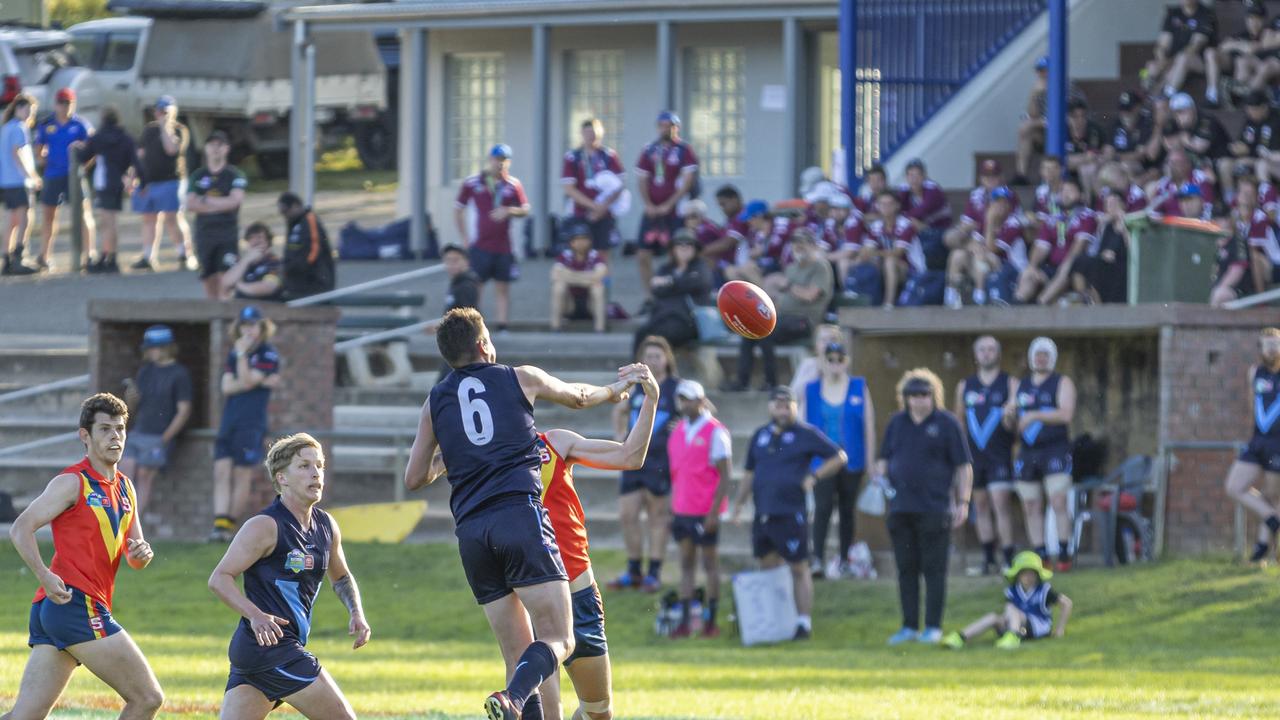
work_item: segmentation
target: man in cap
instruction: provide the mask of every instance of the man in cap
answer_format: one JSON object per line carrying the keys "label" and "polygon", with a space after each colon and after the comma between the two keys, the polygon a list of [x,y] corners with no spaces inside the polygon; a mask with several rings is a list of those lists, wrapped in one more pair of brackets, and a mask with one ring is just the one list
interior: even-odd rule
{"label": "man in cap", "polygon": [[1100,165],[1104,141],[1103,129],[1090,119],[1088,104],[1083,98],[1070,100],[1068,107],[1067,132],[1064,148],[1068,171],[1078,174],[1081,179],[1086,199],[1093,197],[1095,190],[1095,179]]}
{"label": "man in cap", "polygon": [[192,406],[192,383],[189,371],[176,361],[178,349],[173,331],[168,325],[153,325],[145,330],[141,347],[144,362],[135,378],[126,380],[125,400],[129,407],[133,423],[120,467],[121,472],[135,480],[138,493],[137,510],[140,514],[147,506],[154,480],[164,469],[177,437],[190,417]]}
{"label": "man in cap", "polygon": [[1148,194],[1151,198],[1150,206],[1152,214],[1176,216],[1180,214],[1179,194],[1184,185],[1191,183],[1199,187],[1201,196],[1206,204],[1213,205],[1218,196],[1216,192],[1213,177],[1208,172],[1193,166],[1189,154],[1181,148],[1168,152],[1166,163],[1166,174],[1148,188]]}
{"label": "man in cap", "polygon": [[168,232],[178,251],[180,264],[188,270],[194,270],[196,259],[191,247],[190,232],[185,216],[181,211],[181,186],[187,175],[186,157],[191,140],[189,129],[177,120],[178,107],[173,97],[166,95],[158,99],[151,111],[153,119],[144,128],[140,137],[138,152],[141,169],[138,185],[132,196],[133,211],[142,215],[142,255],[131,267],[135,270],[152,270],[155,246],[161,232],[160,222],[163,221],[163,230]]}
{"label": "man in cap", "polygon": [[284,192],[278,197],[277,208],[284,221],[286,229],[285,246],[282,262],[283,277],[282,282],[283,299],[291,300],[330,291],[336,285],[336,273],[332,250],[326,230],[313,208],[305,204],[302,198],[292,192]]}
{"label": "man in cap", "polygon": [[1116,117],[1104,136],[1103,157],[1108,161],[1122,162],[1134,177],[1139,177],[1158,166],[1157,159],[1162,150],[1157,143],[1153,143],[1154,131],[1152,115],[1141,104],[1134,92],[1124,91],[1118,96]]}
{"label": "man in cap", "polygon": [[[1034,64],[1035,80],[1019,127],[1018,142],[1015,157],[1015,175],[1010,184],[1016,186],[1024,186],[1029,184],[1028,176],[1031,160],[1034,154],[1044,152],[1046,127],[1048,75],[1050,60],[1046,54],[1037,58]],[[1069,82],[1068,93],[1069,100],[1086,97],[1083,92],[1074,82]]]}
{"label": "man in cap", "polygon": [[[985,223],[987,208],[991,202],[993,191],[1003,186],[1002,166],[997,160],[989,158],[982,161],[979,167],[978,178],[978,185],[971,190],[963,214],[944,236],[944,243],[949,250],[966,246],[974,232],[982,233]],[[1019,207],[1020,202],[1016,195],[1011,194],[1011,201],[1015,210]]]}
{"label": "man in cap", "polygon": [[1261,183],[1268,181],[1273,172],[1280,171],[1280,166],[1274,166],[1272,159],[1280,148],[1280,115],[1272,107],[1265,91],[1252,91],[1244,99],[1245,121],[1236,140],[1229,145],[1230,155],[1219,162],[1220,174],[1227,183],[1227,178],[1237,176],[1237,170],[1252,170]]}
{"label": "man in cap", "polygon": [[[496,293],[496,328],[500,333],[506,330],[509,317],[510,297],[510,284],[519,278],[519,270],[514,254],[511,236],[511,218],[528,216],[530,205],[521,182],[510,174],[512,151],[507,144],[496,144],[489,152],[487,169],[464,180],[455,201],[454,218],[463,244],[469,247],[471,266],[483,283],[494,281]],[[474,206],[473,222],[469,222],[468,206]]]}
{"label": "man in cap", "polygon": [[983,306],[987,302],[986,284],[988,276],[1001,271],[1004,265],[1010,264],[1020,271],[1027,263],[1027,252],[1025,240],[1026,226],[1020,214],[1016,212],[1017,197],[1008,186],[999,186],[992,191],[984,209],[981,223],[966,223],[971,229],[965,243],[951,251],[948,258],[947,287],[944,293],[944,305],[954,308],[962,306],[965,286],[971,284],[973,304]]}
{"label": "man in cap", "polygon": [[681,573],[679,593],[681,604],[681,620],[672,637],[688,637],[693,630],[692,606],[696,581],[697,555],[700,549],[706,584],[705,604],[702,608],[701,631],[705,638],[719,635],[716,618],[718,608],[720,577],[717,545],[720,514],[726,509],[728,490],[732,475],[732,445],[729,430],[713,416],[702,385],[695,380],[680,380],[676,390],[677,405],[681,418],[668,436],[667,451],[670,464],[672,488],[672,536],[679,546]]}
{"label": "man in cap", "polygon": [[[792,574],[798,622],[794,639],[807,641],[812,633],[811,616],[813,585],[809,567],[810,533],[806,498],[818,481],[832,477],[841,471],[847,461],[844,451],[812,425],[799,420],[797,403],[793,391],[784,385],[771,390],[769,404],[770,422],[753,432],[745,464],[745,470],[732,511],[731,522],[738,523],[747,499],[753,499],[752,547],[754,556],[766,570],[787,563]],[[822,460],[817,469],[809,470],[815,458]]]}
{"label": "man in cap", "polygon": [[658,139],[644,147],[634,169],[639,178],[638,191],[643,204],[643,216],[639,232],[638,262],[641,284],[647,300],[651,298],[652,258],[663,254],[679,224],[677,205],[683,197],[698,197],[698,158],[691,146],[679,138],[680,119],[673,111],[662,111],[657,118]]}
{"label": "man in cap", "polygon": [[[38,199],[42,209],[41,227],[42,247],[36,262],[38,269],[44,271],[50,270],[57,208],[68,201],[68,191],[73,165],[72,160],[73,144],[87,140],[94,130],[88,121],[75,114],[76,92],[70,88],[61,88],[55,95],[54,114],[38,125],[34,145],[34,156],[44,162],[43,183]],[[93,235],[95,227],[87,190],[82,182],[82,206],[79,210],[84,213],[85,247],[93,247]]]}
{"label": "man in cap", "polygon": [[1212,220],[1212,207],[1205,202],[1201,188],[1197,183],[1188,182],[1179,187],[1177,194],[1179,208],[1178,217],[1201,220],[1208,222]]}
{"label": "man in cap", "polygon": [[558,332],[565,318],[574,319],[591,319],[595,333],[605,332],[606,314],[604,281],[608,273],[607,265],[600,251],[593,247],[593,230],[586,220],[574,219],[568,229],[568,246],[559,256],[550,273],[551,288],[550,325],[551,332]]}
{"label": "man in cap", "polygon": [[204,146],[205,164],[192,173],[186,197],[186,209],[195,214],[195,248],[200,265],[200,276],[209,299],[221,298],[221,274],[238,261],[239,212],[248,184],[247,177],[239,168],[229,163],[230,140],[226,133],[215,129],[208,135]]}
{"label": "man in cap", "polygon": [[1072,519],[1068,503],[1072,482],[1072,450],[1070,427],[1076,409],[1077,391],[1071,379],[1056,372],[1058,348],[1049,337],[1036,337],[1027,351],[1030,371],[1019,383],[1014,401],[1005,406],[1002,422],[1008,430],[1017,433],[1021,446],[1014,468],[1016,490],[1022,501],[1028,537],[1037,553],[1046,560],[1044,497],[1047,493],[1053,510],[1058,541],[1057,572],[1070,571],[1072,562],[1070,546]]}
{"label": "man in cap", "polygon": [[1214,117],[1200,112],[1191,96],[1185,93],[1178,93],[1169,99],[1169,108],[1173,116],[1172,120],[1166,123],[1163,131],[1165,147],[1168,151],[1183,150],[1190,154],[1201,166],[1221,168],[1219,161],[1229,156],[1229,138],[1223,125]]}

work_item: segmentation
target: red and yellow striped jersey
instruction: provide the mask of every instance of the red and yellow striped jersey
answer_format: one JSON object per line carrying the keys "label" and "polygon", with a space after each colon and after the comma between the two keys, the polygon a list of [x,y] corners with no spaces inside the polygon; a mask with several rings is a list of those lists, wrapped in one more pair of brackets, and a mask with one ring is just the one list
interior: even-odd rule
{"label": "red and yellow striped jersey", "polygon": [[588,541],[584,512],[573,482],[572,465],[559,455],[547,440],[545,433],[538,433],[538,448],[541,460],[542,502],[548,513],[556,538],[562,561],[571,582],[589,568]]}
{"label": "red and yellow striped jersey", "polygon": [[[59,474],[74,474],[80,479],[80,489],[74,505],[56,517],[51,523],[55,552],[49,569],[61,578],[66,585],[78,589],[88,597],[100,602],[110,611],[116,573],[121,559],[125,553],[126,539],[135,519],[136,496],[132,483],[124,474],[118,472],[110,482],[100,476],[87,458]],[[42,586],[36,593],[33,602],[38,602],[46,596]]]}

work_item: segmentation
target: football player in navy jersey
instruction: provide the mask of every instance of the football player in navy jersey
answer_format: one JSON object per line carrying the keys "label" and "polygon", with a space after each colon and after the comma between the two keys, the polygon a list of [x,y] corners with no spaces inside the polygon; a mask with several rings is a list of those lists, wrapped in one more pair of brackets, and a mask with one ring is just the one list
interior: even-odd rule
{"label": "football player in navy jersey", "polygon": [[[231,666],[220,717],[226,720],[260,720],[286,701],[307,718],[354,719],[356,714],[331,676],[306,649],[313,605],[326,576],[350,614],[349,634],[354,637],[353,650],[366,644],[371,636],[356,582],[346,563],[338,525],[328,513],[316,507],[324,488],[325,458],[319,442],[304,432],[277,440],[268,451],[266,465],[278,494],[272,504],[243,524],[209,579],[209,588],[228,606],[243,616],[227,649]],[[244,575],[243,593],[235,581]]]}
{"label": "football player in navy jersey", "polygon": [[[436,333],[438,348],[453,372],[433,388],[423,410],[405,474],[405,486],[412,491],[432,482],[431,463],[439,446],[452,488],[450,501],[463,568],[476,600],[481,605],[506,657],[517,657],[505,689],[491,694],[484,703],[490,720],[513,720],[542,717],[537,689],[575,649],[569,583],[547,511],[542,505],[541,463],[532,405],[540,398],[576,409],[625,400],[638,368],[629,365],[619,370],[619,381],[604,387],[562,381],[533,366],[510,367],[496,363],[496,353],[483,318],[475,309],[463,308],[447,312]],[[530,621],[537,641],[526,643]]]}
{"label": "football player in navy jersey", "polygon": [[1274,481],[1280,472],[1280,407],[1280,329],[1272,327],[1262,330],[1259,340],[1260,362],[1248,371],[1251,400],[1250,411],[1253,417],[1253,436],[1230,469],[1224,484],[1227,494],[1261,520],[1258,527],[1258,539],[1250,558],[1255,563],[1266,557],[1280,527],[1280,515],[1275,504],[1255,487],[1260,480]]}

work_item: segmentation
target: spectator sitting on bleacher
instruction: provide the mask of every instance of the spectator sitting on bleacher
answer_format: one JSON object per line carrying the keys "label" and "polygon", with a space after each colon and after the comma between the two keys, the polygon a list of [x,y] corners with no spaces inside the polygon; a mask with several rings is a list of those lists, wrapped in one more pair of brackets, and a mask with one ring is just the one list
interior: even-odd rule
{"label": "spectator sitting on bleacher", "polygon": [[1225,66],[1232,74],[1231,93],[1238,98],[1244,94],[1265,90],[1270,79],[1280,73],[1280,60],[1277,56],[1277,22],[1268,27],[1266,7],[1263,0],[1244,0],[1246,12],[1245,25],[1241,31],[1221,43],[1217,51],[1214,64],[1206,63],[1206,76],[1209,87],[1218,86],[1220,78],[1220,67]]}
{"label": "spectator sitting on bleacher", "polygon": [[836,264],[836,276],[839,284],[843,284],[845,278],[860,252],[866,229],[863,222],[864,216],[853,207],[852,200],[846,195],[841,193],[831,198],[831,213],[826,234],[828,243],[832,245],[833,249],[828,258]]}
{"label": "spectator sitting on bleacher", "polygon": [[[1006,262],[1020,267],[1026,265],[1025,225],[1016,210],[1016,195],[1005,185],[992,190],[990,201],[985,207],[981,223],[972,227],[970,236],[965,244],[951,251],[948,258],[947,285],[944,295],[944,304],[953,308],[962,307],[966,284],[970,286],[973,305],[984,305],[987,301],[987,279],[994,273],[1001,273]],[[1001,299],[1008,300],[1007,293]]]}
{"label": "spectator sitting on bleacher", "polygon": [[1113,195],[1119,196],[1125,213],[1139,212],[1147,209],[1149,201],[1143,188],[1132,181],[1128,168],[1123,164],[1116,161],[1103,165],[1098,174],[1098,191],[1094,204],[1095,211],[1103,213],[1106,209],[1106,197]]}
{"label": "spectator sitting on bleacher", "polygon": [[1104,141],[1103,129],[1090,119],[1087,101],[1076,99],[1070,102],[1066,128],[1065,151],[1068,171],[1076,174],[1080,177],[1085,197],[1092,197],[1096,189],[1096,175],[1101,164]]}
{"label": "spectator sitting on bleacher", "polygon": [[[1015,158],[1015,176],[1009,184],[1017,186],[1024,186],[1029,184],[1027,177],[1032,156],[1037,153],[1043,152],[1045,148],[1048,74],[1050,62],[1048,55],[1038,57],[1034,66],[1036,77],[1018,130],[1018,141]],[[1085,95],[1075,83],[1069,81],[1068,92],[1068,100],[1085,99]]]}
{"label": "spectator sitting on bleacher", "polygon": [[1187,153],[1181,150],[1169,152],[1166,163],[1166,174],[1148,188],[1147,193],[1150,199],[1149,212],[1153,215],[1180,216],[1179,192],[1184,185],[1190,183],[1197,186],[1206,204],[1212,205],[1217,196],[1212,176],[1202,169],[1193,167]]}
{"label": "spectator sitting on bleacher", "polygon": [[699,335],[692,306],[710,306],[711,271],[700,255],[700,247],[692,233],[686,229],[679,229],[673,237],[671,259],[659,269],[651,281],[654,299],[653,308],[648,320],[635,332],[634,344],[637,349],[646,336],[664,337],[672,347],[679,348],[696,341]]}
{"label": "spectator sitting on bleacher", "polygon": [[[944,245],[951,250],[967,246],[974,234],[983,232],[986,214],[994,191],[1003,185],[1002,169],[1000,163],[996,160],[988,158],[982,162],[979,171],[979,184],[971,190],[962,216],[944,235]],[[1018,210],[1020,202],[1016,195],[1012,195],[1013,210]]]}
{"label": "spectator sitting on bleacher", "polygon": [[282,268],[280,259],[271,251],[272,235],[268,226],[256,221],[246,228],[244,235],[247,248],[239,257],[235,264],[221,275],[220,280],[225,298],[232,298],[272,301],[280,300],[281,294],[281,282]]}
{"label": "spectator sitting on bleacher", "polygon": [[[693,233],[699,245],[702,257],[715,276],[721,276],[724,268],[731,263],[738,239],[730,234],[727,230],[709,219],[706,203],[699,199],[685,201],[682,217],[683,227]],[[718,287],[723,281],[712,279],[713,286]]]}
{"label": "spectator sitting on bleacher", "polygon": [[1028,224],[1037,230],[1041,225],[1060,211],[1063,172],[1062,159],[1055,155],[1045,155],[1041,160],[1039,169],[1041,182],[1035,189],[1035,198],[1032,212],[1027,213]]}
{"label": "spectator sitting on bleacher", "polygon": [[1166,123],[1163,133],[1165,147],[1171,153],[1177,150],[1185,150],[1195,161],[1196,165],[1211,172],[1218,172],[1218,187],[1225,192],[1230,192],[1230,178],[1220,177],[1224,171],[1229,174],[1231,165],[1228,135],[1220,122],[1211,116],[1200,113],[1191,97],[1183,92],[1170,99],[1169,103],[1172,119]]}
{"label": "spectator sitting on bleacher", "polygon": [[764,368],[764,390],[778,385],[776,361],[776,345],[808,337],[822,321],[834,290],[834,279],[831,265],[821,253],[812,232],[805,228],[799,228],[791,235],[790,242],[794,260],[786,266],[785,271],[766,277],[764,288],[773,300],[778,317],[775,329],[769,336],[759,340],[742,339],[739,352],[736,383],[726,386],[726,391],[742,391],[748,387],[754,364],[754,347],[760,346]]}
{"label": "spectator sitting on bleacher", "polygon": [[1267,289],[1270,285],[1280,281],[1280,272],[1276,272],[1280,264],[1280,246],[1273,218],[1261,204],[1260,185],[1255,177],[1243,176],[1238,179],[1236,204],[1232,211],[1229,229],[1246,238],[1248,249],[1249,272],[1255,292]]}
{"label": "spectator sitting on bleacher", "polygon": [[1173,217],[1201,220],[1210,223],[1213,219],[1212,206],[1206,203],[1203,197],[1201,188],[1194,183],[1185,183],[1178,189],[1178,202],[1179,210]]}
{"label": "spectator sitting on bleacher", "polygon": [[1221,172],[1237,176],[1241,170],[1252,170],[1260,181],[1266,181],[1275,173],[1280,173],[1280,166],[1274,162],[1280,155],[1280,121],[1280,115],[1271,107],[1266,92],[1253,90],[1244,100],[1245,120],[1237,139],[1228,146],[1232,157],[1224,160]]}
{"label": "spectator sitting on bleacher", "polygon": [[1098,217],[1085,203],[1079,179],[1073,175],[1063,179],[1061,190],[1061,210],[1057,216],[1043,223],[1039,235],[1032,248],[1027,266],[1020,276],[1016,296],[1018,303],[1049,304],[1055,302],[1068,287],[1072,264],[1077,256],[1096,240]]}
{"label": "spectator sitting on bleacher", "polygon": [[952,221],[950,205],[942,188],[935,182],[927,177],[927,170],[922,160],[915,158],[906,165],[906,182],[899,188],[901,204],[901,213],[913,223],[918,233],[931,228],[943,232],[950,226]]}
{"label": "spectator sitting on bleacher", "polygon": [[333,290],[337,281],[332,251],[326,231],[313,209],[305,205],[301,198],[292,192],[284,192],[278,198],[278,209],[286,224],[286,237],[283,261],[283,296],[287,301]]}
{"label": "spectator sitting on bleacher", "polygon": [[881,164],[874,164],[866,173],[857,194],[853,199],[854,207],[864,215],[864,223],[878,217],[877,199],[880,193],[888,188],[887,172]]}
{"label": "spectator sitting on bleacher", "polygon": [[560,255],[551,269],[550,330],[558,333],[565,318],[573,320],[586,319],[592,321],[594,332],[604,333],[606,321],[605,279],[608,274],[607,263],[599,251],[593,248],[594,228],[584,219],[575,219],[567,230],[568,246]]}
{"label": "spectator sitting on bleacher", "polygon": [[1098,218],[1098,242],[1089,244],[1087,251],[1078,255],[1071,268],[1071,288],[1090,304],[1109,303],[1122,303],[1127,301],[1127,250],[1130,237],[1126,222],[1126,206],[1124,197],[1120,193],[1110,192],[1102,198],[1102,211]]}
{"label": "spectator sitting on bleacher", "polygon": [[1148,173],[1157,173],[1159,166],[1157,160],[1163,149],[1159,142],[1154,142],[1154,122],[1151,112],[1142,105],[1134,93],[1127,91],[1119,95],[1116,118],[1106,135],[1103,155],[1106,160],[1121,162],[1133,176],[1140,177]]}
{"label": "spectator sitting on bleacher", "polygon": [[1257,206],[1256,179],[1246,176],[1239,179],[1236,207],[1232,210],[1227,229],[1230,233],[1219,236],[1214,284],[1209,297],[1210,306],[1219,307],[1237,298],[1253,294],[1266,286],[1265,281],[1270,278],[1266,268],[1254,258],[1255,253],[1264,257],[1267,244],[1275,245],[1275,234],[1269,216]]}
{"label": "spectator sitting on bleacher", "polygon": [[[1144,87],[1148,89],[1159,87],[1167,98],[1179,91],[1189,73],[1204,73],[1207,60],[1216,63],[1217,21],[1213,8],[1204,5],[1197,0],[1181,0],[1180,6],[1168,8],[1155,48],[1153,58],[1142,72]],[[1212,105],[1217,105],[1217,88],[1210,85],[1206,90],[1206,100]]]}
{"label": "spectator sitting on bleacher", "polygon": [[767,202],[762,200],[752,200],[738,216],[738,220],[747,224],[748,234],[738,243],[734,258],[734,264],[725,269],[725,277],[729,280],[743,280],[759,285],[763,283],[764,277],[781,271],[783,251],[796,227],[786,218],[777,216],[771,211]]}
{"label": "spectator sitting on bleacher", "polygon": [[917,242],[917,229],[910,219],[900,213],[901,206],[898,193],[884,190],[876,200],[880,218],[870,223],[863,243],[865,260],[876,262],[881,272],[883,287],[883,307],[892,307],[896,302],[900,290],[905,283],[910,267],[907,254]]}

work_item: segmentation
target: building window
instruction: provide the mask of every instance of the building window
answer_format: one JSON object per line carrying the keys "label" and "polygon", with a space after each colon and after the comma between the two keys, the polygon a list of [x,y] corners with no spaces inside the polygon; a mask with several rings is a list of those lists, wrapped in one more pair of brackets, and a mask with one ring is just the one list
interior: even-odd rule
{"label": "building window", "polygon": [[448,178],[455,179],[464,178],[481,168],[488,149],[493,145],[504,141],[504,126],[505,62],[501,53],[461,53],[448,56],[447,67],[448,96],[447,115]]}
{"label": "building window", "polygon": [[583,121],[595,117],[603,123],[607,137],[620,139],[622,135],[622,82],[623,50],[579,50],[568,52],[566,60],[567,138],[568,147],[576,147],[580,142],[579,130]]}
{"label": "building window", "polygon": [[689,114],[687,133],[699,157],[700,172],[708,176],[729,177],[741,175],[743,158],[745,85],[744,75],[745,53],[742,48],[690,48],[687,59],[687,90]]}

